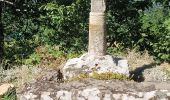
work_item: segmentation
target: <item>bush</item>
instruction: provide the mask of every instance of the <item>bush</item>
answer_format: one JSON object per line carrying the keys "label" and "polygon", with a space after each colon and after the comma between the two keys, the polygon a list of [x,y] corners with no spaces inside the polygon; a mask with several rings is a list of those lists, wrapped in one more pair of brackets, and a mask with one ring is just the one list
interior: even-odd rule
{"label": "bush", "polygon": [[148,11],[146,11],[144,15],[141,17],[142,25],[142,36],[139,41],[139,45],[146,49],[150,52],[150,54],[154,55],[156,60],[160,62],[161,62],[165,61],[170,62],[170,34],[169,25],[170,21],[169,20],[169,16],[166,16],[165,18],[164,8],[160,7],[156,8],[153,8]]}
{"label": "bush", "polygon": [[56,45],[60,46],[59,49],[67,53],[70,52],[81,52],[81,50],[85,50],[87,47],[88,28],[89,7],[90,5],[89,0],[76,0],[76,1],[69,5],[61,5],[54,3],[49,3],[42,6],[41,6],[40,10],[45,13],[40,15],[42,16],[40,17],[42,24],[42,30],[40,31],[41,35],[43,41],[42,42],[46,44],[53,45],[55,44]]}

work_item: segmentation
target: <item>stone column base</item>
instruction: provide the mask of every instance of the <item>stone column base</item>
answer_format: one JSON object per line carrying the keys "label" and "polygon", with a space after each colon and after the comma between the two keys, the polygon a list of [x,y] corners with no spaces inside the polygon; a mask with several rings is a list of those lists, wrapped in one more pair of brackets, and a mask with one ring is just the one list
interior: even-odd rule
{"label": "stone column base", "polygon": [[111,72],[114,73],[124,74],[128,76],[129,76],[129,71],[128,67],[127,62],[126,60],[122,60],[117,58],[114,58],[110,55],[101,56],[97,56],[85,54],[83,55],[79,58],[75,58],[68,60],[68,61],[63,68],[63,71],[64,79],[66,79],[66,80],[76,76],[80,74],[89,74],[93,73],[94,69],[96,71],[94,72],[101,73]]}

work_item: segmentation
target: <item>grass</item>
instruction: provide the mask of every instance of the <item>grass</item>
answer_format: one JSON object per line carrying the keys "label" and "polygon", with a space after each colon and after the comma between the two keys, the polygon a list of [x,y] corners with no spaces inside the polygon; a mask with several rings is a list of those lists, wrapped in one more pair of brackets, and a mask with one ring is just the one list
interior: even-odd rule
{"label": "grass", "polygon": [[0,74],[0,83],[10,83],[14,84],[18,91],[19,90],[20,90],[24,84],[25,83],[37,78],[43,75],[42,70],[40,68],[36,67],[23,65],[24,66],[21,66],[17,67],[17,66],[11,69],[7,70],[5,70],[1,69]]}
{"label": "grass", "polygon": [[[159,65],[155,64],[157,63],[155,62],[153,57],[149,55],[148,51],[145,50],[144,52],[138,52],[135,50],[130,50],[132,51],[128,51],[127,55],[126,53],[126,58],[128,61],[129,67],[131,71],[132,71],[143,66],[154,67],[159,66],[162,70],[162,71],[166,72],[169,77],[170,77],[170,63],[167,63],[165,62]],[[153,64],[156,66],[151,66]]]}
{"label": "grass", "polygon": [[13,88],[12,89],[2,96],[2,98],[0,98],[0,100],[17,100],[16,90],[17,89]]}
{"label": "grass", "polygon": [[149,55],[148,51],[146,50],[142,52],[140,52],[135,49],[131,50],[127,49],[128,50],[120,49],[121,50],[114,48],[109,48],[108,50],[109,54],[113,55],[115,57],[123,58],[128,60],[128,62],[130,70],[135,70],[135,69],[143,66],[144,65],[148,65],[154,63],[155,63],[154,59],[153,57]]}
{"label": "grass", "polygon": [[14,84],[17,89],[17,91],[21,89],[24,84],[25,83],[38,78],[42,77],[43,75],[47,74],[44,69],[52,69],[56,70],[63,67],[66,61],[71,58],[77,57],[81,54],[72,53],[68,54],[67,55],[62,52],[57,50],[56,47],[42,46],[35,48],[35,53],[33,53],[30,57],[30,58],[24,60],[25,63],[22,64],[24,65],[14,66],[10,69],[6,70],[3,70],[3,66],[0,66],[0,83],[10,83]]}

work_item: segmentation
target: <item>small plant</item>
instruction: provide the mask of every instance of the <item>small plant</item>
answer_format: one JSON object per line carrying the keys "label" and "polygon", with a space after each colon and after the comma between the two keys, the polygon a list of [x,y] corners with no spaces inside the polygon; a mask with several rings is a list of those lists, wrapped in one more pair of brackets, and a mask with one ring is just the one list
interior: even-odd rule
{"label": "small plant", "polygon": [[35,65],[40,63],[41,59],[39,54],[35,53],[34,53],[28,58],[30,59],[26,59],[25,64],[30,65],[28,64],[32,64]]}
{"label": "small plant", "polygon": [[2,96],[1,100],[17,100],[16,90],[17,89],[13,88],[12,89]]}
{"label": "small plant", "polygon": [[79,57],[81,54],[75,53],[68,53],[67,55],[67,59],[70,59]]}

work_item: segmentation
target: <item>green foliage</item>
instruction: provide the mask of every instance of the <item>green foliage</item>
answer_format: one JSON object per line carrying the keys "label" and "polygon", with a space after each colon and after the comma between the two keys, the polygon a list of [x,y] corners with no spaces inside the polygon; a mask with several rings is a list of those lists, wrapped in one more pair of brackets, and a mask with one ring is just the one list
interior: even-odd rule
{"label": "green foliage", "polygon": [[[88,29],[90,6],[90,0],[34,0],[30,1],[24,0],[17,0],[13,2],[16,6],[9,5],[5,3],[3,7],[2,18],[2,22],[4,30],[4,42],[1,38],[1,43],[5,42],[3,47],[4,51],[4,64],[6,70],[6,66],[10,67],[9,64],[36,64],[41,63],[42,59],[55,59],[59,57],[64,56],[62,59],[72,58],[77,56],[83,52],[81,51],[87,51],[88,33]],[[136,48],[142,51],[147,49],[151,55],[154,55],[157,60],[161,61],[165,61],[169,62],[170,57],[169,42],[169,30],[169,5],[168,0],[107,0],[106,22],[107,26],[107,33],[108,53],[118,55],[127,48],[132,49]],[[41,55],[41,53],[37,53],[36,48],[40,46],[44,46],[46,45],[50,45],[49,49]],[[46,57],[44,57],[44,53],[47,53]],[[56,51],[54,47],[58,46]]]}
{"label": "green foliage", "polygon": [[39,55],[35,53],[35,48],[38,46],[45,45],[58,46],[60,51],[56,50],[48,50],[52,56],[58,57],[58,53],[66,54],[65,53],[69,52],[70,55],[72,51],[73,52],[77,52],[80,53],[82,49],[83,50],[87,48],[88,22],[88,17],[89,8],[90,4],[88,0],[63,1],[58,0],[60,1],[55,2],[51,0],[49,4],[47,1],[41,1],[37,2],[29,1],[20,1],[14,2],[18,5],[15,9],[10,6],[5,7],[3,13],[3,24],[5,32],[4,34],[5,36],[5,44],[4,49],[5,51],[4,60],[7,64],[6,66],[10,67],[9,64],[23,64],[27,58],[26,63],[26,64],[30,64],[34,62],[35,64],[39,63],[39,59],[40,59]]}
{"label": "green foliage", "polygon": [[137,44],[136,44],[140,38],[140,23],[139,21],[140,13],[142,13],[144,9],[148,7],[150,4],[151,3],[147,0],[141,0],[143,1],[137,0],[115,0],[117,1],[112,0],[108,0],[107,7],[107,34],[108,32],[107,39],[108,43],[110,43],[109,46],[114,46],[114,42],[122,44],[123,47],[126,48],[131,48],[129,49],[135,48]]}
{"label": "green foliage", "polygon": [[80,57],[80,55],[83,53],[68,53],[67,55],[67,59],[70,59]]}
{"label": "green foliage", "polygon": [[[136,1],[136,0],[129,1],[123,0],[125,1],[116,1],[108,0],[107,17],[107,21],[108,31],[107,40],[109,44],[109,47],[113,47],[115,49],[108,49],[108,52],[111,52],[115,54],[115,52],[119,53],[121,47],[122,51],[126,48],[133,49],[137,49],[141,51],[146,50],[148,50],[151,55],[155,56],[155,59],[162,62],[165,61],[169,62],[170,60],[169,58],[170,54],[169,48],[170,46],[169,38],[169,33],[164,22],[166,21],[169,16],[167,16],[169,12],[169,10],[167,2],[157,0],[154,2],[147,0],[141,0]],[[119,46],[115,45],[115,42],[122,45]]]}
{"label": "green foliage", "polygon": [[30,65],[32,64],[35,65],[40,63],[41,59],[40,55],[39,55],[35,53],[34,53],[30,55],[28,59],[25,60],[25,64]]}
{"label": "green foliage", "polygon": [[73,52],[69,53],[65,53],[62,51],[60,51],[58,46],[57,46],[43,45],[45,46],[40,46],[36,48],[35,47],[35,52],[32,54],[27,58],[23,60],[23,64],[30,65],[38,65],[42,67],[47,67],[56,68],[62,64],[67,60],[72,58],[76,58],[80,56],[83,53],[75,53]]}
{"label": "green foliage", "polygon": [[[52,45],[58,45],[60,46],[60,50],[67,52],[79,52],[82,50],[86,49],[87,44],[88,26],[88,21],[89,5],[88,0],[77,0],[77,1],[72,3],[72,4],[66,6],[57,4],[55,3],[49,3],[42,6],[41,6],[40,10],[47,13],[43,14],[42,14],[40,18],[41,18],[44,29],[43,30],[42,37],[45,39],[44,42],[49,44]],[[82,13],[83,12],[85,13]]]}
{"label": "green foliage", "polygon": [[118,56],[123,56],[124,53],[125,55],[125,51],[123,47],[124,46],[119,46],[121,47],[114,47],[116,48],[112,47],[107,48],[107,53],[111,55]]}
{"label": "green foliage", "polygon": [[168,29],[169,25],[169,16],[165,16],[164,10],[163,7],[159,6],[161,7],[157,6],[159,7],[153,8],[150,10],[145,12],[145,14],[141,17],[142,25],[142,36],[139,41],[138,43],[150,52],[150,54],[154,55],[157,60],[162,61],[170,61],[170,36],[169,32],[170,30]]}

